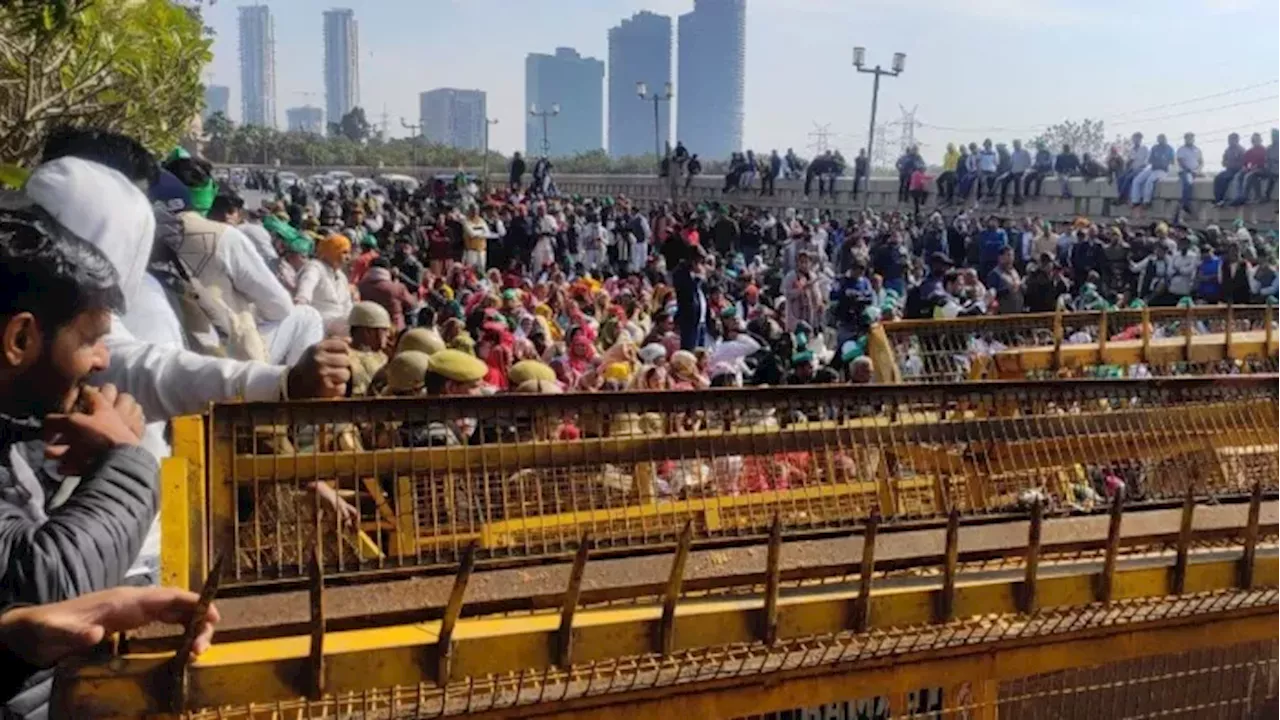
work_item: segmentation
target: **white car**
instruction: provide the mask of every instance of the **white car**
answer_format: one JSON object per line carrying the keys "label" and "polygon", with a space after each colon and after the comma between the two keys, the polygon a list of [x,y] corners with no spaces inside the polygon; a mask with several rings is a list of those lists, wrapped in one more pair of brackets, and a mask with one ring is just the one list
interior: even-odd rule
{"label": "white car", "polygon": [[417,179],[407,175],[397,174],[385,174],[377,177],[376,179],[379,184],[385,187],[397,186],[402,187],[410,192],[414,192],[419,188],[420,184]]}
{"label": "white car", "polygon": [[299,176],[295,173],[288,171],[282,171],[277,174],[281,188],[290,188],[296,185],[300,182]]}

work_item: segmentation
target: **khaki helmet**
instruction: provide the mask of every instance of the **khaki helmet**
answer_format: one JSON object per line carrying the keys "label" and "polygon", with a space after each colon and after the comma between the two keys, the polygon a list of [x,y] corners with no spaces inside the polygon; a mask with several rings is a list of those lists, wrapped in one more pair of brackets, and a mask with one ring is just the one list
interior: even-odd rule
{"label": "khaki helmet", "polygon": [[414,328],[404,333],[397,344],[396,352],[415,351],[431,355],[445,348],[444,342],[436,332],[423,328]]}
{"label": "khaki helmet", "polygon": [[529,381],[546,381],[555,382],[557,378],[553,369],[544,363],[534,360],[523,360],[513,364],[508,373],[508,381],[511,386],[518,386]]}
{"label": "khaki helmet", "polygon": [[393,394],[411,394],[421,391],[425,384],[425,376],[431,366],[431,357],[423,352],[411,350],[399,353],[386,364],[387,391]]}
{"label": "khaki helmet", "polygon": [[454,382],[467,383],[477,382],[486,376],[488,372],[488,366],[473,355],[454,349],[444,349],[430,356],[430,365],[429,372],[439,375]]}
{"label": "khaki helmet", "polygon": [[529,379],[513,387],[512,392],[522,394],[563,394],[564,390],[560,384],[554,380],[538,379]]}
{"label": "khaki helmet", "polygon": [[349,315],[348,323],[351,328],[392,329],[391,319],[387,310],[380,304],[368,301],[356,302]]}

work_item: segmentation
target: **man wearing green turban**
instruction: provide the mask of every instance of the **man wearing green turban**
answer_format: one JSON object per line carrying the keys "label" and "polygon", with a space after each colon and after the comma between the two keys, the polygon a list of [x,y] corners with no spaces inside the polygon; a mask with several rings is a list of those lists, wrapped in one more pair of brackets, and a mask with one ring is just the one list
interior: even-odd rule
{"label": "man wearing green turban", "polygon": [[[202,309],[217,332],[218,342],[223,352],[237,359],[292,365],[300,360],[307,349],[324,339],[324,323],[315,308],[295,305],[291,296],[250,239],[239,228],[207,218],[216,190],[211,165],[179,148],[170,153],[162,167],[187,188],[187,201],[177,214],[183,225],[182,238],[173,248],[180,261],[189,269],[192,283],[198,286]],[[285,230],[277,225],[277,231],[285,232],[296,246],[300,246],[294,229]]]}

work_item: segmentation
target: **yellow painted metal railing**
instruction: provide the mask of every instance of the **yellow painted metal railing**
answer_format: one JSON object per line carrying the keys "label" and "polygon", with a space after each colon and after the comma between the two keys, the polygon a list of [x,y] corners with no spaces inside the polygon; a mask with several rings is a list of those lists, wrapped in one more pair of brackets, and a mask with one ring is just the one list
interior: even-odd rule
{"label": "yellow painted metal railing", "polygon": [[[1194,529],[1197,507],[1189,494],[1184,501],[1181,526],[1169,541],[1137,546],[1122,542],[1123,508],[1114,504],[1106,538],[1060,545],[1040,542],[1047,524],[1040,504],[1032,506],[1025,549],[993,564],[961,547],[958,512],[949,517],[941,556],[887,566],[880,561],[875,522],[866,529],[857,573],[795,582],[781,568],[787,544],[775,517],[764,572],[728,578],[713,592],[682,587],[693,534],[682,532],[665,589],[655,598],[647,590],[603,604],[585,599],[582,581],[592,555],[579,551],[560,605],[544,611],[474,615],[464,610],[475,554],[467,553],[445,606],[412,618],[360,617],[334,628],[325,614],[326,577],[319,562],[310,565],[310,620],[301,631],[290,626],[260,628],[251,636],[220,642],[191,667],[174,661],[181,639],[131,641],[126,650],[63,670],[56,687],[55,710],[71,718],[185,715],[192,718],[417,718],[490,712],[498,716],[600,717],[624,707],[631,717],[739,717],[874,695],[902,704],[914,690],[946,685],[956,706],[985,713],[1052,695],[1055,674],[1119,661],[1145,663],[1172,650],[1238,652],[1250,668],[1274,664],[1274,651],[1257,655],[1257,643],[1276,644],[1277,581],[1276,524],[1261,522],[1262,493],[1255,489],[1242,524],[1207,534]],[[1221,703],[1254,702],[1250,689],[1232,689]],[[1207,662],[1208,672],[1227,677],[1235,667]]]}
{"label": "yellow painted metal railing", "polygon": [[[1278,486],[1279,389],[1273,375],[1133,381],[1000,382],[956,385],[791,387],[687,392],[257,404],[215,406],[208,420],[183,420],[176,427],[177,462],[166,468],[165,478],[189,480],[186,488],[164,494],[166,544],[165,579],[194,586],[218,555],[226,555],[228,587],[303,582],[318,538],[325,572],[356,577],[456,567],[466,549],[475,544],[481,565],[572,556],[584,535],[595,552],[669,550],[687,524],[696,546],[764,538],[776,516],[788,537],[838,532],[861,526],[874,511],[887,523],[937,522],[953,509],[969,520],[996,517],[1043,501],[1051,514],[1099,510],[1120,493],[1132,504],[1177,502],[1190,486],[1209,496],[1243,495],[1256,483],[1271,494]],[[565,422],[578,426],[581,440],[551,439]]]}
{"label": "yellow painted metal railing", "polygon": [[970,380],[1078,377],[1159,376],[1276,372],[1280,341],[1272,306],[1218,306],[1152,308],[1105,311],[1041,313],[932,320],[906,320],[883,324],[892,345],[903,382],[937,383]]}

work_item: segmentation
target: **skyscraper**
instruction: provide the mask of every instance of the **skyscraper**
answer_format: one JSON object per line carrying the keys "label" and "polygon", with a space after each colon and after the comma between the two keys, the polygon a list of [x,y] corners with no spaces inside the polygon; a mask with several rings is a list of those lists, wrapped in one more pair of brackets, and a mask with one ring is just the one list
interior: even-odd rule
{"label": "skyscraper", "polygon": [[319,134],[325,134],[324,114],[323,109],[310,105],[290,108],[286,109],[287,129],[291,132],[303,132]]}
{"label": "skyscraper", "polygon": [[359,104],[359,47],[357,22],[351,9],[333,9],[324,13],[324,45],[326,112],[330,122],[337,123],[351,110]]}
{"label": "skyscraper", "polygon": [[[654,123],[651,107],[647,106],[637,97],[636,82],[644,81],[650,92],[662,92],[665,85],[671,81],[672,31],[670,17],[642,11],[609,30],[608,91],[608,147],[610,156],[651,155],[654,151]],[[664,102],[659,109],[658,136],[664,141],[670,138],[670,102]]]}
{"label": "skyscraper", "polygon": [[745,67],[745,0],[694,0],[694,11],[680,16],[678,22],[679,44],[678,83],[678,116],[677,139],[683,141],[689,150],[709,159],[727,159],[732,152],[742,150]]}
{"label": "skyscraper", "polygon": [[220,113],[229,118],[229,110],[230,88],[226,86],[214,85],[207,85],[205,91],[205,108],[202,119],[206,120],[215,114]]}
{"label": "skyscraper", "polygon": [[424,137],[430,142],[458,148],[479,150],[483,148],[487,114],[486,95],[484,91],[449,88],[439,88],[420,94],[420,122]]}
{"label": "skyscraper", "polygon": [[269,8],[265,4],[239,7],[239,54],[241,77],[242,124],[275,128],[276,124],[275,99],[274,35],[273,23]]}
{"label": "skyscraper", "polygon": [[[581,57],[575,49],[559,47],[553,55],[530,53],[526,59],[525,108],[536,105],[539,110],[547,110],[558,103],[560,110],[558,115],[547,118],[547,131],[551,152],[557,156],[566,156],[603,149],[603,95],[604,63],[598,59]],[[541,119],[526,115],[525,149],[527,154],[541,154],[543,145],[543,125]]]}

